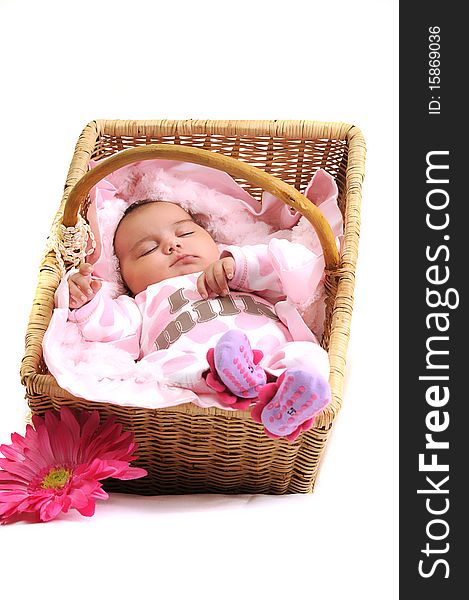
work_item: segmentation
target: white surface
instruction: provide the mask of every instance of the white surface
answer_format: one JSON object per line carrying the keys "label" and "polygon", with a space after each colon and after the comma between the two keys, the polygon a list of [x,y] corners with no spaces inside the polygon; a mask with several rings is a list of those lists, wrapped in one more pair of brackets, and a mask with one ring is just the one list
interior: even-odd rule
{"label": "white surface", "polygon": [[348,358],[343,408],[336,422],[313,495],[280,497],[248,496],[137,497],[118,495],[98,504],[95,516],[89,520],[74,513],[46,525],[17,524],[0,528],[2,594],[11,581],[15,590],[45,598],[57,590],[66,591],[68,598],[105,597],[234,598],[278,598],[327,594],[327,598],[397,599],[398,421],[397,388],[398,136],[397,1],[318,2],[173,2],[115,1],[66,3],[47,1],[0,2],[2,73],[2,141],[1,146],[3,242],[2,312],[3,322],[2,399],[0,406],[0,443],[8,443],[10,431],[23,432],[27,409],[18,373],[23,352],[23,339],[36,284],[39,260],[58,204],[76,141],[85,124],[95,118],[309,119],[351,122],[361,127],[367,142],[367,175],[363,191],[362,226],[354,312]]}

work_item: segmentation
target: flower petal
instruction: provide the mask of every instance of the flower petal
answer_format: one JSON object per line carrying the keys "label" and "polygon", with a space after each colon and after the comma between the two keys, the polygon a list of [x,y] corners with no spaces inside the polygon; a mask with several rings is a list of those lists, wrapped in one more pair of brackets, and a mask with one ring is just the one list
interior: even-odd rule
{"label": "flower petal", "polygon": [[73,455],[74,455],[72,442],[69,431],[66,425],[61,422],[57,422],[55,429],[49,431],[50,443],[54,457],[54,463],[62,465],[69,462],[73,463]]}
{"label": "flower petal", "polygon": [[34,470],[38,472],[42,469],[51,465],[39,451],[36,447],[29,447],[24,449],[24,455],[26,459],[30,465]]}
{"label": "flower petal", "polygon": [[94,515],[95,509],[95,501],[94,499],[90,499],[88,503],[85,507],[79,508],[77,506],[77,510],[84,516],[90,517]]}
{"label": "flower petal", "polygon": [[38,448],[41,453],[44,457],[47,462],[52,465],[55,463],[55,458],[50,442],[48,429],[44,426],[41,426],[36,430],[38,435]]}
{"label": "flower petal", "polygon": [[47,411],[44,417],[45,425],[47,429],[52,431],[56,428],[58,423],[58,419],[54,412],[55,411]]}
{"label": "flower petal", "polygon": [[83,489],[75,488],[70,490],[69,494],[72,504],[74,508],[78,509],[87,505],[89,500],[88,496],[84,493]]}
{"label": "flower petal", "polygon": [[4,456],[4,457],[9,459],[12,460],[23,460],[23,453],[16,446],[12,445],[8,445],[4,444],[5,445],[0,445],[0,451]]}
{"label": "flower petal", "polygon": [[128,480],[135,479],[147,476],[149,474],[148,473],[145,469],[136,467],[128,467],[118,478],[122,480]]}
{"label": "flower petal", "polygon": [[6,471],[15,475],[20,478],[26,482],[31,481],[32,477],[34,477],[35,473],[33,470],[23,463],[19,463],[8,459],[0,459],[0,467]]}
{"label": "flower petal", "polygon": [[75,463],[77,459],[77,454],[79,449],[80,437],[80,426],[71,410],[67,407],[63,407],[60,414],[62,424],[64,424],[68,430],[68,448],[71,453],[70,459]]}
{"label": "flower petal", "polygon": [[44,426],[44,421],[39,415],[34,414],[32,417],[33,426],[34,431],[37,431],[39,428]]}
{"label": "flower petal", "polygon": [[62,510],[62,505],[59,499],[50,499],[42,505],[40,509],[39,514],[41,520],[46,522],[54,519]]}
{"label": "flower petal", "polygon": [[0,503],[20,502],[24,500],[28,495],[26,489],[22,490],[14,490],[8,491],[0,490]]}
{"label": "flower petal", "polygon": [[[29,484],[29,480],[25,481],[13,474],[4,470],[0,470],[0,483],[12,485],[20,485],[24,486]],[[3,484],[2,487],[4,487]]]}
{"label": "flower petal", "polygon": [[101,488],[100,488],[93,492],[92,497],[95,499],[105,500],[109,498],[109,495]]}
{"label": "flower petal", "polygon": [[87,420],[82,420],[82,431],[81,436],[80,445],[77,457],[77,462],[80,463],[85,462],[84,456],[87,451],[89,444],[99,425],[99,414],[97,411],[93,411],[86,419]]}

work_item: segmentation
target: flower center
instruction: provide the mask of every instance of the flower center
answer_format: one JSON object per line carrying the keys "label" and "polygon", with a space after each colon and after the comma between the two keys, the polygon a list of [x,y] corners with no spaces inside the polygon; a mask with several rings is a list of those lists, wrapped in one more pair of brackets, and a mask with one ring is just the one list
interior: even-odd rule
{"label": "flower center", "polygon": [[45,489],[51,488],[58,489],[63,488],[70,478],[72,472],[62,467],[60,468],[53,468],[44,478],[41,487]]}

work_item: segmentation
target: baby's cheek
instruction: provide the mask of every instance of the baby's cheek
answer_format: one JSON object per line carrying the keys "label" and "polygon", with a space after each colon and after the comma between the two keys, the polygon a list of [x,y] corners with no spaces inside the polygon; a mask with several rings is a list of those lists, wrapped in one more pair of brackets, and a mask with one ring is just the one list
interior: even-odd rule
{"label": "baby's cheek", "polygon": [[209,237],[206,243],[207,245],[208,254],[209,260],[209,264],[218,260],[220,256],[220,252],[217,245],[211,236],[207,233],[205,234]]}
{"label": "baby's cheek", "polygon": [[145,290],[148,286],[159,282],[169,278],[169,276],[164,267],[163,267],[155,261],[142,261],[134,270],[132,277],[134,283],[134,287],[140,291]]}

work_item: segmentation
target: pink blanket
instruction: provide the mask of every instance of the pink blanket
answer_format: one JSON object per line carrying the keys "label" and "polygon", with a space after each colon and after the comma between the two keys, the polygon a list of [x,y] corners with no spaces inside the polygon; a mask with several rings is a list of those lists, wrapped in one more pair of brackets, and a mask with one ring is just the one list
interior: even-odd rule
{"label": "pink blanket", "polygon": [[[293,265],[283,265],[287,275],[285,311],[290,305],[298,308],[308,326],[320,337],[324,316],[323,288],[321,276],[324,266],[322,250],[314,230],[308,221],[272,195],[264,192],[261,205],[227,174],[207,167],[167,160],[152,160],[132,164],[117,171],[98,183],[92,191],[88,219],[97,243],[95,251],[88,260],[94,264],[94,273],[105,280],[104,291],[113,297],[124,293],[112,244],[115,229],[126,207],[139,199],[151,198],[175,202],[197,216],[198,221],[203,223],[222,249],[225,244],[241,245],[267,243],[274,237],[302,243],[315,254],[318,285],[307,302],[299,305],[295,297],[295,283],[302,276]],[[96,401],[136,407],[155,408],[191,402],[203,407],[221,406],[213,395],[197,395],[192,391],[166,385],[154,365],[144,359],[136,362],[124,351],[104,343],[83,341],[75,323],[68,321],[68,279],[72,269],[57,288],[55,299],[56,307],[43,341],[44,358],[50,371],[60,386],[76,396]],[[339,248],[342,238],[342,217],[337,205],[337,187],[333,178],[321,169],[314,175],[304,194],[318,206],[330,223]]]}

